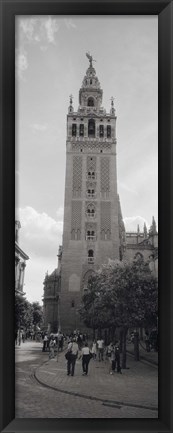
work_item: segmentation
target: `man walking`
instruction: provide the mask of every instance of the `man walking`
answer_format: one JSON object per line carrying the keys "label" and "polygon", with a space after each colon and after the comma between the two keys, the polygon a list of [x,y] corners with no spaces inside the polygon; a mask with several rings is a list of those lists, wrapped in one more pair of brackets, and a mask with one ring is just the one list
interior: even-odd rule
{"label": "man walking", "polygon": [[75,365],[78,353],[78,345],[75,340],[74,337],[70,343],[69,341],[68,348],[68,352],[70,352],[70,355],[68,360],[67,361],[67,375],[75,376],[74,375]]}

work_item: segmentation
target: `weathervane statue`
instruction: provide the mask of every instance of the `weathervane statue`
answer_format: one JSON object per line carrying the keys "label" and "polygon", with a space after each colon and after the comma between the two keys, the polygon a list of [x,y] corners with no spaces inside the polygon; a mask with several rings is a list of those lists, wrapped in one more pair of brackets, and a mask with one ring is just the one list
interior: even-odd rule
{"label": "weathervane statue", "polygon": [[86,55],[89,60],[90,64],[90,67],[92,67],[92,61],[97,61],[93,59],[92,54],[91,56],[89,52],[87,52]]}

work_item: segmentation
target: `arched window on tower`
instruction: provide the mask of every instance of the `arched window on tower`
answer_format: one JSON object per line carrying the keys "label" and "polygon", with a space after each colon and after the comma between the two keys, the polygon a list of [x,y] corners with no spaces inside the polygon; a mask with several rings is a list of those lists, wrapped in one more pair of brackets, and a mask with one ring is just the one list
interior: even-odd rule
{"label": "arched window on tower", "polygon": [[80,136],[84,136],[84,124],[80,124],[79,130],[79,134]]}
{"label": "arched window on tower", "polygon": [[100,137],[104,137],[104,126],[103,125],[99,125],[99,135]]}
{"label": "arched window on tower", "polygon": [[88,124],[88,137],[95,137],[95,120],[93,119],[89,119]]}
{"label": "arched window on tower", "polygon": [[88,230],[86,236],[86,240],[94,241],[95,239],[95,234],[94,230],[90,231],[92,230]]}
{"label": "arched window on tower", "polygon": [[88,198],[94,198],[95,191],[93,190],[95,189],[90,190],[92,189],[88,189],[87,194]]}
{"label": "arched window on tower", "polygon": [[[89,97],[88,100],[88,104],[86,104],[90,107],[93,107],[94,105],[94,99],[91,97]],[[92,84],[91,82],[89,83]],[[89,80],[91,81],[93,80]]]}
{"label": "arched window on tower", "polygon": [[76,129],[76,124],[72,124],[72,136],[76,136],[76,132],[77,128]]}
{"label": "arched window on tower", "polygon": [[107,125],[107,138],[111,138],[111,125]]}
{"label": "arched window on tower", "polygon": [[94,263],[94,252],[91,248],[88,252],[88,263]]}
{"label": "arched window on tower", "polygon": [[87,208],[86,213],[89,218],[94,218],[95,216],[95,208],[93,204],[89,204]]}
{"label": "arched window on tower", "polygon": [[[92,180],[96,178],[95,172],[93,171],[94,172],[88,171],[88,176],[87,176],[89,180],[93,179]],[[90,189],[90,191],[91,191],[91,190]]]}

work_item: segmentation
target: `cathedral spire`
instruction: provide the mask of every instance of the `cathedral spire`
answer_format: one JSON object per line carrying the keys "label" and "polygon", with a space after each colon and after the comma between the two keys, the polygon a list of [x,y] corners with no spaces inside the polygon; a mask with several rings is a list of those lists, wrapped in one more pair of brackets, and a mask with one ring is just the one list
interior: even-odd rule
{"label": "cathedral spire", "polygon": [[144,224],[144,229],[143,227],[144,236],[145,240],[147,237],[147,227],[145,222]]}
{"label": "cathedral spire", "polygon": [[157,233],[156,224],[154,216],[152,218],[152,222],[149,232],[150,235],[153,235]]}

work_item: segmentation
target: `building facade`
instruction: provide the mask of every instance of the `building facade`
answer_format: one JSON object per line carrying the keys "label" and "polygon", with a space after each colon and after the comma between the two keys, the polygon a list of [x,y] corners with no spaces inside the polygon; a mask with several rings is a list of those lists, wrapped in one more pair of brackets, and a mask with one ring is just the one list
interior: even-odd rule
{"label": "building facade", "polygon": [[24,280],[25,272],[26,262],[29,258],[27,254],[20,248],[19,243],[19,230],[21,227],[21,225],[19,221],[15,221],[15,292],[16,294],[25,295],[23,288],[24,288]]}
{"label": "building facade", "polygon": [[[44,300],[45,324],[52,323],[53,309],[58,315],[58,324],[65,332],[77,329],[82,329],[83,325],[78,314],[78,309],[80,305],[82,296],[86,288],[89,276],[103,264],[111,260],[131,260],[140,250],[146,259],[152,251],[152,246],[149,242],[149,237],[147,233],[126,234],[125,230],[117,188],[117,171],[116,148],[117,143],[116,132],[116,112],[114,106],[114,99],[111,97],[110,111],[106,112],[102,105],[103,92],[93,64],[92,56],[88,54],[89,64],[79,92],[79,105],[76,111],[73,106],[73,99],[71,95],[67,118],[66,161],[65,194],[64,211],[63,242],[58,267],[51,276],[47,275],[44,284]],[[56,272],[57,282],[56,291],[51,280]]]}

